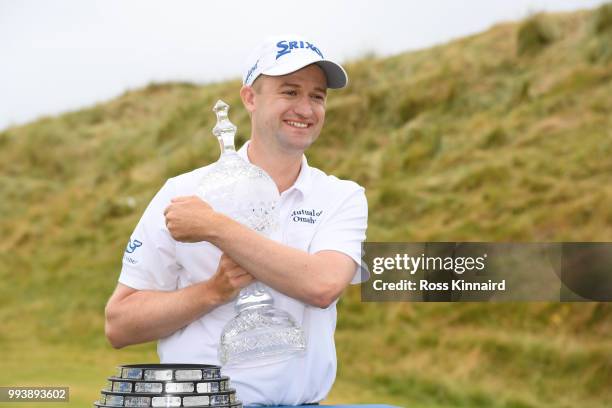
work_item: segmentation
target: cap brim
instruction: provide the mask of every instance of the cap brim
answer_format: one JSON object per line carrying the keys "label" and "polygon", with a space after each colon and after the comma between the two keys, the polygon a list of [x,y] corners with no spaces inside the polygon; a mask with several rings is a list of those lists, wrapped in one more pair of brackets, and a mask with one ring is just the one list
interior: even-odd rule
{"label": "cap brim", "polygon": [[343,88],[348,84],[348,77],[343,67],[336,63],[332,61],[326,60],[322,60],[315,63],[322,68],[326,75],[327,79],[327,84],[328,88],[336,89]]}
{"label": "cap brim", "polygon": [[280,76],[289,74],[312,64],[316,64],[323,70],[327,80],[327,87],[333,89],[337,89],[345,87],[348,82],[348,77],[344,69],[338,64],[329,60],[322,60],[314,57],[312,60],[305,60],[293,61],[293,63],[285,64],[280,64],[272,68],[261,73],[262,74],[272,76]]}

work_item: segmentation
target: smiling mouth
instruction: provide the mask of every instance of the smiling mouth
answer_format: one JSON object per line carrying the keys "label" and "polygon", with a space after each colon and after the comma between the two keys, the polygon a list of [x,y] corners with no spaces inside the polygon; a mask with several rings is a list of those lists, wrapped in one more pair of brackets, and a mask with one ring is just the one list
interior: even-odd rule
{"label": "smiling mouth", "polygon": [[304,129],[308,128],[312,126],[312,124],[299,122],[293,121],[283,121],[287,124],[292,127],[300,129]]}

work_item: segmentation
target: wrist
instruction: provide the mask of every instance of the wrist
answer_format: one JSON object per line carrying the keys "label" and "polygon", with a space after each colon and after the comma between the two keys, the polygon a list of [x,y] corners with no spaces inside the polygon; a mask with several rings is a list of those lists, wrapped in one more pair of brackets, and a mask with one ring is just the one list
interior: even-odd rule
{"label": "wrist", "polygon": [[199,298],[203,304],[201,305],[202,309],[206,312],[215,308],[225,303],[226,302],[221,295],[217,289],[213,277],[213,279],[206,281],[200,283],[201,295]]}
{"label": "wrist", "polygon": [[222,234],[224,230],[223,226],[230,218],[219,212],[213,211],[210,216],[209,224],[206,231],[206,235],[204,240],[209,242],[218,247],[219,242],[222,240]]}

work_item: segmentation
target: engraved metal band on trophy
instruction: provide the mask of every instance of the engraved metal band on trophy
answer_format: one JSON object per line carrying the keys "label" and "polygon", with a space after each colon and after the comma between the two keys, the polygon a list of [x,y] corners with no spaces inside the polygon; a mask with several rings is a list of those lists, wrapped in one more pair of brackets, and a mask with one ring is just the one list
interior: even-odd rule
{"label": "engraved metal band on trophy", "polygon": [[209,365],[187,364],[175,365],[171,368],[160,364],[149,364],[147,365],[126,365],[118,367],[118,376],[125,379],[144,380],[173,381],[212,379],[221,377],[219,366]]}
{"label": "engraved metal band on trophy", "polygon": [[156,394],[124,393],[109,391],[102,391],[98,404],[116,407],[188,407],[210,406],[215,407],[237,403],[235,389],[222,392],[214,393],[164,394],[160,395]]}
{"label": "engraved metal band on trophy", "polygon": [[108,377],[109,382],[106,389],[108,391],[146,393],[187,393],[191,392],[206,393],[224,391],[229,390],[229,377],[221,377],[217,379],[209,379],[197,381],[150,381],[126,379],[117,377]]}
{"label": "engraved metal band on trophy", "polygon": [[[218,405],[214,407],[216,408],[243,408],[243,404],[240,402],[236,402],[236,403],[224,405]],[[100,402],[95,402],[93,407],[100,408],[116,408],[116,406],[103,404]],[[208,405],[185,405],[185,407],[200,408],[208,407]],[[158,407],[170,407],[173,405],[161,405]],[[155,402],[159,404],[159,401]],[[139,405],[134,405],[137,406]]]}

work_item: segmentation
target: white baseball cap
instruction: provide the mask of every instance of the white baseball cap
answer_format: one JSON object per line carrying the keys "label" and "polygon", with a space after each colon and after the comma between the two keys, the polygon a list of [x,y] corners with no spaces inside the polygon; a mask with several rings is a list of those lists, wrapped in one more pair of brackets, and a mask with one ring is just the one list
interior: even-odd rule
{"label": "white baseball cap", "polygon": [[247,61],[247,67],[243,76],[243,84],[251,86],[255,80],[260,75],[280,76],[294,72],[310,64],[317,64],[325,73],[327,80],[327,87],[335,89],[345,87],[348,82],[347,74],[343,67],[337,63],[325,58],[321,50],[313,42],[309,41],[298,35],[287,35],[268,38],[253,51]]}

